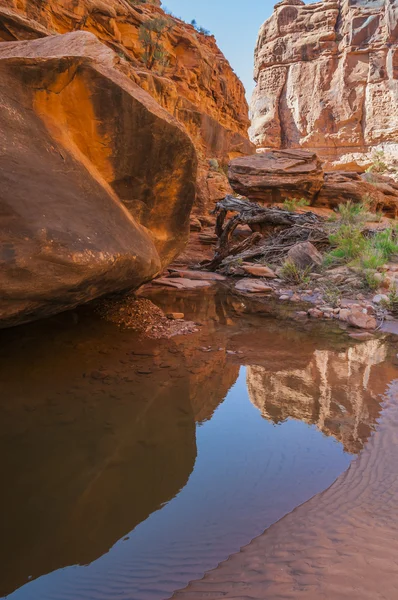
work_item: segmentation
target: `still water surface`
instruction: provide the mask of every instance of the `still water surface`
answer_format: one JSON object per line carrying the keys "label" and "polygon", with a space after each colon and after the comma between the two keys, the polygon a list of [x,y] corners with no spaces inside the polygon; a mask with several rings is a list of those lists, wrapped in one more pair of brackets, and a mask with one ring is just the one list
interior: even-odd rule
{"label": "still water surface", "polygon": [[170,341],[142,342],[131,332],[121,331],[88,313],[69,315],[2,334],[0,378],[2,385],[0,440],[2,481],[8,481],[3,497],[0,594],[13,600],[98,599],[148,600],[165,599],[234,553],[295,507],[329,486],[347,467],[369,438],[381,411],[381,393],[396,374],[385,340],[356,343],[337,332],[332,338],[319,331],[299,329],[271,319],[245,314],[241,307],[219,298],[211,298],[211,306],[203,306],[203,299],[193,296],[184,313],[200,314],[205,327],[196,335]]}

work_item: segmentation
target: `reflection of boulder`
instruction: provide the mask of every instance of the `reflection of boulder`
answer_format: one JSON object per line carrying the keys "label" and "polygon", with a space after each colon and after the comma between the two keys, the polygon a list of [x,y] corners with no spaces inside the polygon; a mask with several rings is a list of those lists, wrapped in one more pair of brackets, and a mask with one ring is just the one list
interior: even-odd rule
{"label": "reflection of boulder", "polygon": [[[24,329],[8,346],[7,353],[1,352],[0,368],[2,418],[0,424],[1,481],[6,482],[2,490],[2,549],[0,553],[3,576],[0,588],[0,596],[10,593],[27,581],[28,576],[36,577],[67,565],[89,563],[108,551],[111,546],[178,493],[190,476],[196,457],[195,420],[190,401],[189,375],[180,358],[141,343],[138,347],[143,356],[130,354],[137,346],[132,335],[115,335],[106,323],[93,337],[84,325],[74,326],[69,322],[71,333],[53,325],[54,339],[39,340],[35,334],[39,329]],[[167,361],[170,369],[156,368],[155,364]],[[136,372],[152,369],[150,377]],[[24,379],[16,376],[24,370]],[[11,335],[1,339],[10,342]]]}
{"label": "reflection of boulder", "polygon": [[[193,335],[177,340],[139,340],[136,334],[82,313],[68,313],[18,329],[1,330],[0,335],[0,377],[2,417],[0,421],[0,478],[8,484],[2,492],[2,548],[0,558],[5,573],[0,586],[0,597],[26,583],[28,576],[36,577],[68,565],[89,563],[101,556],[116,542],[177,494],[185,485],[192,471],[196,457],[195,423],[209,419],[236,379],[240,367],[228,361],[226,351],[212,355],[202,352]],[[213,341],[212,335],[205,331],[205,339]]]}
{"label": "reflection of boulder", "polygon": [[[342,352],[335,352],[324,350],[316,350],[306,368],[270,370],[262,366],[250,366],[247,370],[247,382],[250,399],[266,419],[279,423],[289,418],[293,418],[315,425],[326,435],[332,435],[343,444],[346,451],[356,453],[360,450],[369,436],[380,410],[380,401],[377,397],[382,390],[377,390],[377,380],[386,381],[388,377],[381,377],[376,371],[389,367],[382,365],[386,358],[386,346],[380,340],[371,340]],[[376,381],[376,388],[373,384],[373,376]]]}

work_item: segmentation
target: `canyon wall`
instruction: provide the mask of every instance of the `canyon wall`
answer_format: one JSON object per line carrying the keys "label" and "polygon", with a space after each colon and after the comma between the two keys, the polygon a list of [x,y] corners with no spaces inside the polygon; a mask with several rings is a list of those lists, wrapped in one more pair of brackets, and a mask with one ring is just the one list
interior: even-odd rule
{"label": "canyon wall", "polygon": [[[136,0],[0,0],[0,41],[25,40],[43,36],[80,30],[90,32],[116,52],[118,57],[118,68],[153,97],[162,106],[185,126],[195,145],[199,161],[197,185],[197,202],[198,212],[213,206],[215,201],[223,197],[229,188],[226,178],[221,168],[209,168],[208,159],[216,159],[222,167],[229,159],[252,151],[247,132],[249,126],[248,113],[244,87],[219,49],[213,36],[199,32],[195,27],[164,13],[159,2],[143,2]],[[145,58],[142,27],[160,20],[166,20],[160,35],[161,55],[153,64]]]}
{"label": "canyon wall", "polygon": [[374,150],[382,150],[393,158],[398,156],[398,0],[330,0],[306,5],[300,0],[284,0],[275,6],[274,14],[261,27],[255,52],[255,79],[257,83],[251,106],[252,118],[251,139],[258,147],[271,149],[290,148],[305,148],[315,151],[334,168],[342,167],[356,169],[370,164]]}

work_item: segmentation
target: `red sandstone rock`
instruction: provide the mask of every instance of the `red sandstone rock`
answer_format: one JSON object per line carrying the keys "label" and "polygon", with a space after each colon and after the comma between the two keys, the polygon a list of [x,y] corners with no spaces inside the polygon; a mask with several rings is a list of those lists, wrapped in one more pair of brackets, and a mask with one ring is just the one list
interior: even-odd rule
{"label": "red sandstone rock", "polygon": [[276,5],[273,15],[261,26],[255,53],[255,78],[257,82],[251,105],[252,115],[251,139],[257,146],[267,148],[307,148],[317,152],[322,158],[347,164],[347,169],[358,169],[358,161],[368,163],[373,148],[381,148],[398,156],[398,89],[396,84],[398,65],[398,8],[395,0],[331,0],[310,4],[294,0],[287,0]]}
{"label": "red sandstone rock", "polygon": [[220,163],[227,163],[230,158],[253,151],[247,133],[249,122],[244,87],[219,49],[213,36],[201,34],[192,26],[175,17],[167,16],[173,27],[165,27],[161,40],[166,59],[166,65],[155,64],[152,69],[145,63],[142,43],[139,36],[142,25],[165,15],[158,0],[154,2],[135,3],[123,0],[32,0],[28,2],[17,0],[0,0],[0,41],[24,40],[56,33],[65,33],[78,30],[88,31],[117,52],[118,58],[116,66],[146,91],[171,114],[185,126],[195,144],[198,153],[199,165],[197,184],[197,207],[199,212],[231,192],[224,174],[210,172],[207,158],[218,159]]}
{"label": "red sandstone rock", "polygon": [[251,199],[269,203],[283,202],[285,198],[305,198],[311,201],[322,187],[324,178],[321,162],[315,154],[301,150],[283,150],[239,158],[231,161],[228,174],[231,185],[234,191]]}
{"label": "red sandstone rock", "polygon": [[179,270],[169,269],[172,278],[181,277],[187,279],[194,280],[217,281],[224,281],[228,278],[218,273],[202,271],[188,270]]}
{"label": "red sandstone rock", "polygon": [[244,272],[255,277],[276,278],[276,274],[270,268],[265,265],[247,264],[243,264],[242,268]]}
{"label": "red sandstone rock", "polygon": [[137,287],[157,275],[185,245],[189,231],[189,215],[194,195],[196,172],[196,156],[194,148],[183,127],[138,86],[114,67],[118,56],[88,32],[77,32],[30,41],[0,43],[0,326],[12,325],[62,311],[110,292]]}
{"label": "red sandstone rock", "polygon": [[265,282],[261,280],[251,279],[242,279],[235,284],[235,288],[240,291],[244,292],[253,293],[267,293],[273,290]]}
{"label": "red sandstone rock", "polygon": [[311,242],[306,241],[306,242],[297,243],[290,249],[287,255],[287,259],[294,264],[299,268],[304,269],[308,267],[312,267],[321,265],[323,259],[322,255]]}
{"label": "red sandstone rock", "polygon": [[392,178],[372,173],[361,174],[343,171],[333,172],[323,172],[321,161],[314,153],[298,149],[276,150],[232,160],[229,166],[229,176],[231,185],[235,192],[255,201],[269,204],[282,202],[286,199],[306,199],[311,206],[323,208],[335,208],[340,204],[348,201],[363,202],[365,198],[372,203],[374,210],[383,211],[387,216],[395,218],[398,211],[398,185]]}
{"label": "red sandstone rock", "polygon": [[352,309],[350,313],[347,318],[347,322],[351,325],[355,327],[368,330],[372,330],[376,329],[377,325],[377,320],[373,315],[369,315],[365,309],[361,310],[362,309]]}
{"label": "red sandstone rock", "polygon": [[184,278],[162,278],[155,279],[152,283],[158,285],[162,285],[167,287],[171,287],[184,290],[189,290],[193,289],[210,287],[213,283],[209,281],[197,280],[192,280]]}

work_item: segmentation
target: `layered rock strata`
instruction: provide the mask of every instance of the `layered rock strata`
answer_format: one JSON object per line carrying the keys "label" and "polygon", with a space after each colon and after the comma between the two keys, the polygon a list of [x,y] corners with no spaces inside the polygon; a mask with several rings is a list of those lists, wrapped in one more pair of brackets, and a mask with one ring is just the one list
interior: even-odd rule
{"label": "layered rock strata", "polygon": [[284,0],[276,5],[273,15],[261,27],[255,52],[255,79],[257,83],[251,106],[252,117],[251,139],[258,146],[264,148],[307,148],[313,150],[338,168],[343,162],[353,168],[371,163],[373,149],[381,149],[398,158],[398,0],[328,0],[306,5],[302,0]]}
{"label": "layered rock strata", "polygon": [[229,167],[229,180],[234,191],[254,201],[269,204],[282,202],[286,199],[304,199],[312,206],[317,207],[334,208],[347,201],[360,202],[367,201],[375,210],[384,212],[388,217],[396,218],[398,206],[398,185],[393,178],[371,173],[358,173],[347,171],[325,171],[317,155],[309,151],[297,149],[277,150],[232,160]]}

